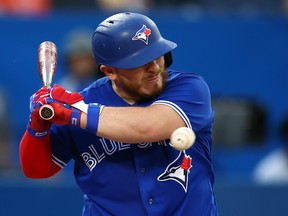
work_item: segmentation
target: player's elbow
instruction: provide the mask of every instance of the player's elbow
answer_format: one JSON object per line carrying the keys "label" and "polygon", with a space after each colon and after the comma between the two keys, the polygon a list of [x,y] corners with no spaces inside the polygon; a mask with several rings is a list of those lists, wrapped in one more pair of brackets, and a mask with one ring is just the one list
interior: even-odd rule
{"label": "player's elbow", "polygon": [[51,177],[55,175],[61,168],[55,165],[51,164],[51,166],[42,166],[30,164],[25,163],[22,161],[21,160],[21,165],[22,171],[25,176],[25,177],[35,179],[43,179]]}
{"label": "player's elbow", "polygon": [[38,170],[30,169],[32,168],[27,168],[24,166],[22,166],[22,171],[25,177],[33,179],[43,179],[51,177],[51,174],[50,174],[46,172],[42,172]]}
{"label": "player's elbow", "polygon": [[41,179],[46,178],[44,176],[36,174],[32,172],[26,171],[23,170],[23,173],[25,177],[33,179]]}

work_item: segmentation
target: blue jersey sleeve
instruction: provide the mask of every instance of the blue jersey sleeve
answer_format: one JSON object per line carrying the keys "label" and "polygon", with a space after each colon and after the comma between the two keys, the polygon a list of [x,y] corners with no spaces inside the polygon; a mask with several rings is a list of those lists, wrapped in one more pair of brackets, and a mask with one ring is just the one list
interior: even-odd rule
{"label": "blue jersey sleeve", "polygon": [[168,82],[167,87],[163,94],[153,103],[156,104],[164,104],[169,106],[173,108],[183,119],[188,127],[191,127],[196,132],[204,130],[211,130],[211,125],[213,121],[213,117],[214,113],[211,107],[211,97],[209,88],[207,84],[202,77],[194,73],[180,73],[172,76],[171,73]]}

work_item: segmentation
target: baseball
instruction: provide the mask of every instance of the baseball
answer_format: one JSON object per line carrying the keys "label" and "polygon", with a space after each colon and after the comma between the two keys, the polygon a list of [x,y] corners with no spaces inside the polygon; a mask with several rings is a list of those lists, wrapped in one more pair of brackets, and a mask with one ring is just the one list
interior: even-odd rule
{"label": "baseball", "polygon": [[192,129],[185,127],[181,127],[177,129],[171,134],[170,141],[171,146],[178,150],[181,151],[185,150],[189,148],[194,144],[196,137],[194,132]]}

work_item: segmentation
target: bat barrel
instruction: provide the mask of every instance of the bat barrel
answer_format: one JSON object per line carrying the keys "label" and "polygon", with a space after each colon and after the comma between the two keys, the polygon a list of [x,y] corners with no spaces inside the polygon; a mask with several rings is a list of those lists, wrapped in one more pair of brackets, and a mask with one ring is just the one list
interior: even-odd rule
{"label": "bat barrel", "polygon": [[38,48],[38,69],[40,77],[43,83],[43,85],[47,86],[51,86],[52,81],[54,77],[56,71],[57,61],[57,50],[56,46],[53,42],[49,41],[45,41],[41,43]]}

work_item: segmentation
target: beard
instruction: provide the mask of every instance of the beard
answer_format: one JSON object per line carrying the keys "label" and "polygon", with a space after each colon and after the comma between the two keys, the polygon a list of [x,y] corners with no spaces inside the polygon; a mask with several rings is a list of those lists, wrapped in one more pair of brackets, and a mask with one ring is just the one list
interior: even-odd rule
{"label": "beard", "polygon": [[160,72],[161,80],[161,85],[160,85],[157,83],[154,84],[149,91],[143,90],[143,86],[141,85],[133,85],[123,82],[121,85],[122,90],[123,90],[136,102],[143,102],[150,101],[158,97],[163,91],[165,89],[168,75],[168,73],[166,69],[165,69]]}

